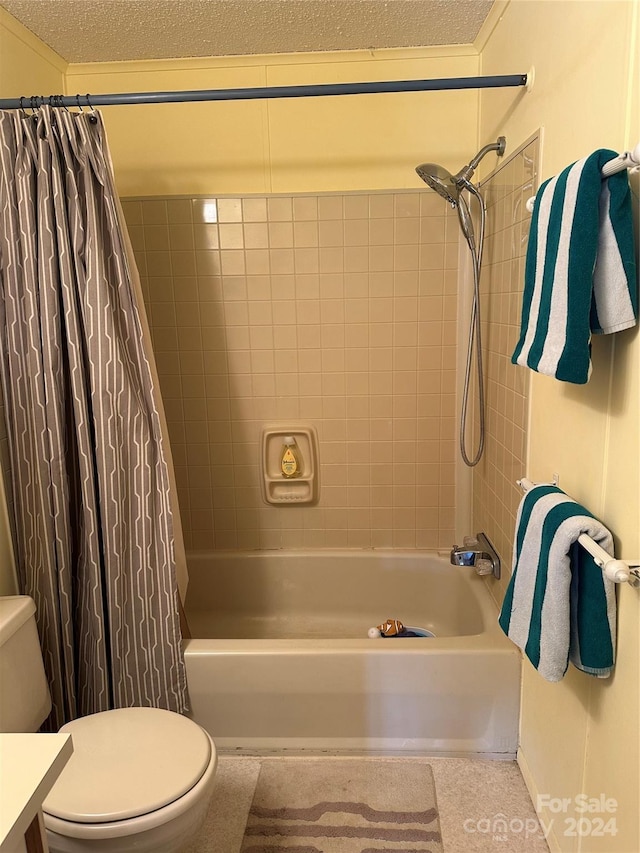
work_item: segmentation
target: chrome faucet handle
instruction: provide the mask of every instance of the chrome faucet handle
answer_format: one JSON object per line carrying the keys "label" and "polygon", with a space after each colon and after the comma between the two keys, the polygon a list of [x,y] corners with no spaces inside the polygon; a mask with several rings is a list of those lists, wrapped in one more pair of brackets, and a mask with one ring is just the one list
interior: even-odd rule
{"label": "chrome faucet handle", "polygon": [[491,563],[491,571],[486,571],[486,566],[479,566],[476,562],[476,570],[480,574],[492,574],[498,580],[501,575],[501,565],[500,558],[487,536],[482,531],[476,535],[480,546],[483,552],[482,556],[482,562],[486,561]]}
{"label": "chrome faucet handle", "polygon": [[481,532],[475,537],[464,536],[462,546],[455,545],[450,553],[450,562],[454,565],[474,567],[477,573],[481,575],[492,574],[496,579],[500,579],[501,569],[500,558],[485,534]]}
{"label": "chrome faucet handle", "polygon": [[474,567],[477,574],[482,576],[491,575],[494,573],[494,566],[493,562],[488,555],[483,555],[477,559]]}

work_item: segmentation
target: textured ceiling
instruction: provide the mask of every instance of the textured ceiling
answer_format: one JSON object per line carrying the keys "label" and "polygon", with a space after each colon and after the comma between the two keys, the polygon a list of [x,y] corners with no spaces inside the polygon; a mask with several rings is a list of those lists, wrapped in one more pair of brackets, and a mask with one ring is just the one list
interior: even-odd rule
{"label": "textured ceiling", "polygon": [[2,6],[66,60],[73,63],[190,57],[369,49],[472,43],[493,4],[493,0],[0,0]]}

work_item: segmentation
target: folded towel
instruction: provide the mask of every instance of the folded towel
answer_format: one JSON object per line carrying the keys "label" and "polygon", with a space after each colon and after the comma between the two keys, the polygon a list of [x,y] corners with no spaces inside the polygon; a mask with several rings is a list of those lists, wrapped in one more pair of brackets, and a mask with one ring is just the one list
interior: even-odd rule
{"label": "folded towel", "polygon": [[520,339],[513,353],[512,362],[564,381],[585,384],[591,373],[590,334],[606,334],[632,327],[637,320],[637,297],[631,196],[626,169],[603,180],[601,173],[602,165],[617,156],[614,151],[602,149],[568,167],[557,176],[543,183],[536,196],[528,243]]}
{"label": "folded towel", "polygon": [[521,502],[517,516],[513,571],[498,621],[509,638],[523,650],[533,665],[547,681],[561,681],[570,660],[580,671],[606,678],[613,668],[615,653],[616,610],[615,585],[607,579],[592,557],[577,541],[582,532],[587,534],[610,553],[614,553],[611,533],[584,508],[555,486],[540,485],[528,491]]}

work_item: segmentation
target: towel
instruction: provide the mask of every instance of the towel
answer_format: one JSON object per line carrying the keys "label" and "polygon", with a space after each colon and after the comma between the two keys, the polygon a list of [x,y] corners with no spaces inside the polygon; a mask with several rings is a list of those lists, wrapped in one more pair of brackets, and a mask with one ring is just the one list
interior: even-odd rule
{"label": "towel", "polygon": [[637,293],[631,196],[626,169],[607,178],[601,176],[602,166],[618,155],[613,151],[602,149],[568,167],[557,176],[543,183],[536,196],[528,241],[520,338],[512,356],[512,362],[564,381],[580,384],[587,383],[591,372],[591,334],[608,334],[632,327],[637,319]]}
{"label": "towel", "polygon": [[614,553],[611,533],[583,507],[555,486],[539,485],[526,492],[518,510],[513,570],[499,618],[500,625],[509,638],[522,649],[533,665],[546,680],[554,682],[563,679],[569,660],[580,670],[599,677],[606,677],[612,672],[615,656],[616,605],[614,582],[607,579],[592,557],[577,541],[582,532],[587,534],[610,553]]}

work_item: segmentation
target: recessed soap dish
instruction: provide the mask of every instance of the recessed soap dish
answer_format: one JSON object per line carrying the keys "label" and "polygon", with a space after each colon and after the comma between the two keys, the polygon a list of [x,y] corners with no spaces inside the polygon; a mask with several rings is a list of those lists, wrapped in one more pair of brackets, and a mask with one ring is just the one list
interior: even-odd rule
{"label": "recessed soap dish", "polygon": [[[262,475],[261,482],[263,499],[270,504],[279,505],[312,504],[317,502],[319,495],[318,460],[318,446],[316,429],[311,425],[272,424],[262,427],[261,458]],[[283,475],[281,468],[282,450],[286,436],[292,436],[295,440],[301,460],[301,474],[294,478],[288,478]]]}

